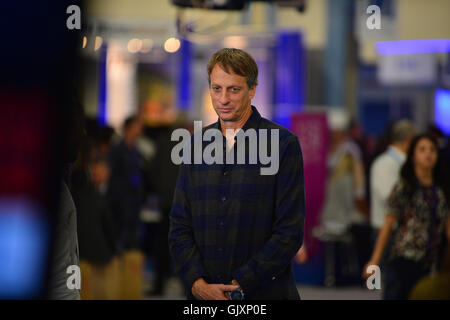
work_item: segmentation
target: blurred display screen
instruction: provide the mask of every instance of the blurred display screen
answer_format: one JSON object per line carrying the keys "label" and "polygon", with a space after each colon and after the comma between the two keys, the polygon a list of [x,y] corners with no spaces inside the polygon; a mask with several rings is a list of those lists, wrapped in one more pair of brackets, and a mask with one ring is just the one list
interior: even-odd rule
{"label": "blurred display screen", "polygon": [[0,89],[0,103],[2,107],[0,121],[0,227],[0,298],[18,299],[39,297],[45,285],[45,278],[51,227],[48,212],[49,192],[50,158],[52,157],[51,146],[52,137],[54,133],[53,116],[50,100],[38,91],[18,91],[11,89]]}
{"label": "blurred display screen", "polygon": [[436,90],[435,97],[435,120],[436,124],[446,135],[450,135],[450,90],[438,89],[440,90]]}

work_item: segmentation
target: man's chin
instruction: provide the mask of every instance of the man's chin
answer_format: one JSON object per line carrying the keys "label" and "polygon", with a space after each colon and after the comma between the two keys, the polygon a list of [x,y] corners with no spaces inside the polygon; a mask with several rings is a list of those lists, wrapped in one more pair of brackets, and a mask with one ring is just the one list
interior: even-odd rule
{"label": "man's chin", "polygon": [[219,112],[218,114],[219,118],[223,121],[233,121],[234,117],[234,114],[230,113],[225,113]]}

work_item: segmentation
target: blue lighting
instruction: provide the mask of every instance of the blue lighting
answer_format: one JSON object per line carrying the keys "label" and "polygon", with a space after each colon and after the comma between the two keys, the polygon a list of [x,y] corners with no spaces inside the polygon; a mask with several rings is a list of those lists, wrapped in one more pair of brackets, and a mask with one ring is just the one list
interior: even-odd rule
{"label": "blue lighting", "polygon": [[190,109],[192,102],[192,78],[191,73],[193,50],[193,46],[191,42],[185,39],[182,39],[179,53],[179,57],[178,64],[179,62],[178,79],[178,88],[177,92],[178,94],[177,98],[178,102],[178,105],[181,110],[187,111]]}
{"label": "blue lighting", "polygon": [[435,120],[436,124],[446,135],[450,135],[450,90],[438,89],[435,94]]}
{"label": "blue lighting", "polygon": [[389,41],[385,41],[375,42],[376,50],[379,55],[389,55],[412,54],[442,53],[450,52],[450,39],[420,39],[416,40],[409,40]]}
{"label": "blue lighting", "polygon": [[0,299],[23,299],[39,297],[44,287],[48,242],[48,225],[41,211],[35,206],[25,199],[20,199],[2,198],[0,201]]}
{"label": "blue lighting", "polygon": [[103,125],[107,125],[107,113],[106,115],[107,109],[106,103],[107,97],[107,66],[106,62],[107,58],[107,45],[102,45],[100,49],[99,64],[99,83],[98,104],[99,102],[98,111],[98,121]]}
{"label": "blue lighting", "polygon": [[301,33],[296,31],[280,31],[277,36],[277,40],[275,50],[275,69],[274,112],[273,120],[283,126],[290,128],[290,121],[292,113],[303,111],[302,110],[304,99],[303,54],[304,56],[303,38]]}

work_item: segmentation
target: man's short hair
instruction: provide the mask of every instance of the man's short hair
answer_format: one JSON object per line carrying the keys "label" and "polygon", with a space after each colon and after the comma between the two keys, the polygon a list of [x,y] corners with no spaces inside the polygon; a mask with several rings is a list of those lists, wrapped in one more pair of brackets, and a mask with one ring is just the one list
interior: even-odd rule
{"label": "man's short hair", "polygon": [[126,118],[123,124],[123,130],[125,131],[135,122],[139,120],[139,119],[137,115],[133,115]]}
{"label": "man's short hair", "polygon": [[413,137],[417,134],[417,128],[410,120],[404,119],[395,123],[393,127],[392,126],[391,139],[392,143],[402,143]]}
{"label": "man's short hair", "polygon": [[252,57],[246,52],[242,50],[233,48],[223,48],[212,55],[208,62],[207,67],[208,82],[211,84],[210,76],[213,68],[217,63],[225,72],[229,73],[230,68],[235,74],[246,77],[246,81],[249,89],[253,88],[254,86],[258,84],[257,80],[258,74],[258,68],[256,63]]}

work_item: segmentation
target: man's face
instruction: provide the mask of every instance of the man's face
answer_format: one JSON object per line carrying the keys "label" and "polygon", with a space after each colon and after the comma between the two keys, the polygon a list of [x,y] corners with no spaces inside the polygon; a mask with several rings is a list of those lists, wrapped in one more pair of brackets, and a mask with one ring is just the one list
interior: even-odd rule
{"label": "man's face", "polygon": [[142,125],[140,121],[141,120],[135,120],[127,129],[125,134],[127,135],[128,139],[132,141],[136,141],[140,136],[142,133]]}
{"label": "man's face", "polygon": [[242,116],[251,106],[251,99],[254,97],[256,89],[256,85],[249,89],[247,85],[246,78],[236,74],[230,69],[230,73],[225,72],[217,63],[212,70],[210,76],[210,93],[213,106],[220,119],[225,122],[236,122],[240,120]]}

